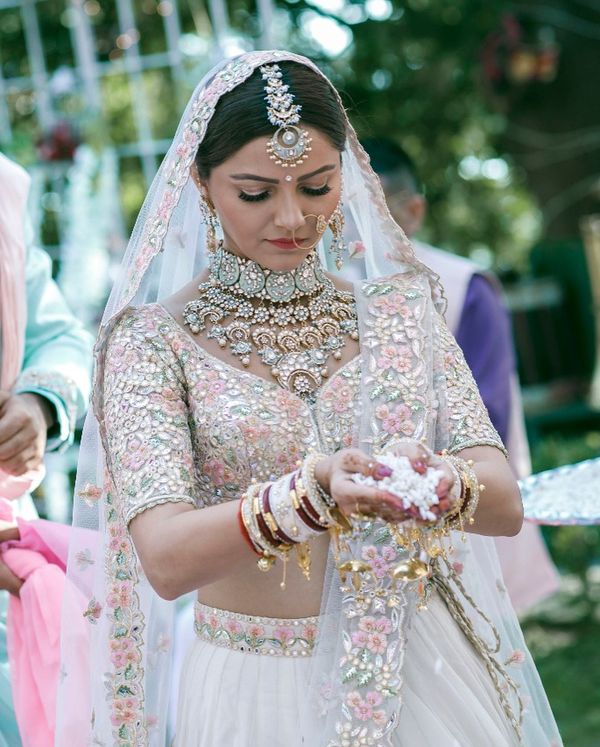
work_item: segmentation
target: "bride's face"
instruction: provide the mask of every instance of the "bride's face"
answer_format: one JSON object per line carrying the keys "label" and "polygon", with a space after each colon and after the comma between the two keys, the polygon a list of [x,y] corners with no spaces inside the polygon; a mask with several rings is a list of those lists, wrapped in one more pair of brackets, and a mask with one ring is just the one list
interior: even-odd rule
{"label": "bride's face", "polygon": [[270,269],[282,271],[295,268],[305,259],[318,238],[315,216],[323,214],[328,220],[340,200],[341,172],[340,154],[325,135],[311,127],[304,127],[312,138],[311,151],[303,164],[294,168],[284,168],[275,164],[266,152],[267,138],[261,137],[249,142],[218,167],[214,168],[204,185],[220,219],[226,248],[239,255],[253,260]]}

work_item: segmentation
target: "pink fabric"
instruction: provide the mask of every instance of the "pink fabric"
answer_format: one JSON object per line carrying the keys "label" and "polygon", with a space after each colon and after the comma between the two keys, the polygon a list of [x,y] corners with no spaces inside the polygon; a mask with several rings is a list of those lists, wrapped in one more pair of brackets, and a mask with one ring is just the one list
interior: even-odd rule
{"label": "pink fabric", "polygon": [[[24,228],[26,203],[29,187],[29,175],[21,168],[0,153],[0,342],[1,346],[0,363],[0,390],[7,391],[13,387],[20,372],[25,342],[26,310],[25,262],[26,254]],[[40,467],[16,478],[0,469],[0,497],[14,500],[29,492],[39,485],[44,475],[44,468]]]}
{"label": "pink fabric", "polygon": [[[13,699],[17,721],[24,747],[52,747],[54,743],[56,702],[60,663],[60,622],[66,581],[65,574],[70,532],[70,527],[42,520],[26,521],[17,519],[21,537],[18,541],[6,542],[0,547],[2,558],[16,576],[24,580],[19,597],[11,596],[8,611],[7,644],[11,674]],[[82,642],[85,638],[84,621],[80,614],[73,616],[73,624],[82,627]],[[0,520],[7,515],[6,501],[0,501]]]}

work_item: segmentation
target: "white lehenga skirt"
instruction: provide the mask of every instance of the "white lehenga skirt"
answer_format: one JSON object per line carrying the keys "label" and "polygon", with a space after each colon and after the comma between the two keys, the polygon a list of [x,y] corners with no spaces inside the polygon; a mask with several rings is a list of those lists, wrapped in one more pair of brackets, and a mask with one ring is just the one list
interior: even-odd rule
{"label": "white lehenga skirt", "polygon": [[[303,744],[300,735],[300,700],[306,696],[310,659],[318,618],[291,620],[251,617],[196,604],[196,638],[186,658],[180,688],[175,747],[320,747]],[[485,666],[454,622],[440,598],[432,594],[427,612],[416,614],[407,648],[404,667],[403,706],[393,740],[394,747],[509,747],[519,743],[504,713]],[[283,650],[279,642],[294,638],[296,642]],[[238,637],[242,642],[232,644],[230,639]]]}

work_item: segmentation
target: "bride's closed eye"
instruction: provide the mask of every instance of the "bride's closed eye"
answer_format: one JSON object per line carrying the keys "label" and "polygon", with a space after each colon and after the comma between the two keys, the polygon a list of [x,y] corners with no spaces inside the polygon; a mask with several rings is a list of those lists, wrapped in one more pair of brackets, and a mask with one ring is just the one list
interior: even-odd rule
{"label": "bride's closed eye", "polygon": [[[242,200],[248,202],[262,202],[270,196],[270,190],[265,190],[258,193],[248,193],[240,190],[238,197]],[[327,183],[320,187],[315,187],[301,186],[300,191],[305,195],[314,197],[323,196],[327,194],[331,191],[331,187]]]}

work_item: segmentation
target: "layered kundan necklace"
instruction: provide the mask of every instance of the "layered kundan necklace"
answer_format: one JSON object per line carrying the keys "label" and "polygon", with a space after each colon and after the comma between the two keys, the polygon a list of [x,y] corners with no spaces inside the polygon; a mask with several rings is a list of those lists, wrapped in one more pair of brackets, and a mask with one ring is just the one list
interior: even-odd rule
{"label": "layered kundan necklace", "polygon": [[186,305],[183,314],[184,322],[195,335],[202,332],[239,358],[243,366],[248,367],[255,353],[267,367],[278,383],[309,402],[314,400],[323,379],[328,376],[329,357],[339,360],[348,337],[358,340],[357,314],[353,294],[338,290],[326,276],[314,252],[292,271],[274,271],[227,251],[221,244],[212,259],[209,279],[198,286],[199,297]]}

